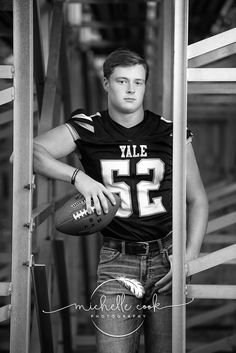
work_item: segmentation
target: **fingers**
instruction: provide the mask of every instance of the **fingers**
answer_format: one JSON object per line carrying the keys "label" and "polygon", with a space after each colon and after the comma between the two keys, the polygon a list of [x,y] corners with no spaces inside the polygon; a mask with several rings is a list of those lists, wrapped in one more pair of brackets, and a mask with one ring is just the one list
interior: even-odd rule
{"label": "fingers", "polygon": [[167,290],[171,288],[172,282],[172,271],[170,270],[167,274],[154,284],[156,288],[158,293],[163,293]]}
{"label": "fingers", "polygon": [[80,171],[79,176],[75,180],[75,186],[80,193],[85,197],[87,208],[89,215],[95,211],[100,216],[102,212],[107,213],[109,208],[108,199],[112,205],[116,204],[115,198],[111,191],[108,190],[103,184],[98,182],[90,177],[82,171]]}
{"label": "fingers", "polygon": [[172,288],[172,281],[169,282],[169,283],[160,289],[158,291],[159,294],[167,294],[171,292]]}
{"label": "fingers", "polygon": [[109,190],[104,187],[103,192],[105,194],[112,204],[113,205],[117,204],[116,203],[115,197],[114,197],[113,193],[109,191]]}
{"label": "fingers", "polygon": [[101,215],[103,211],[106,215],[107,214],[109,209],[107,197],[114,206],[116,203],[116,201],[112,193],[101,184],[100,185],[98,184],[97,190],[96,190],[89,194],[86,198],[87,210],[90,215],[95,209],[98,215]]}

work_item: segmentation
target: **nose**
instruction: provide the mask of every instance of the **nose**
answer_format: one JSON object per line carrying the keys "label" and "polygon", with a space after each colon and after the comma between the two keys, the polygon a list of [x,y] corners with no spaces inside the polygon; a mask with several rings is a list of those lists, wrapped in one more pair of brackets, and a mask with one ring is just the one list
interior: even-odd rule
{"label": "nose", "polygon": [[129,82],[128,85],[127,89],[127,93],[135,93],[135,88],[133,83]]}

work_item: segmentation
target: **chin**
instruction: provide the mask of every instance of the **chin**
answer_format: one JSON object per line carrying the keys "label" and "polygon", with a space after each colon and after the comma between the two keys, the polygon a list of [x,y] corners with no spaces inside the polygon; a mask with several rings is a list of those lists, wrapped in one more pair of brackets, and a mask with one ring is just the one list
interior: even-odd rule
{"label": "chin", "polygon": [[125,107],[123,106],[121,107],[119,107],[119,111],[125,114],[135,113],[135,112],[139,110],[139,107],[135,106],[137,107],[131,106],[129,107],[125,106]]}

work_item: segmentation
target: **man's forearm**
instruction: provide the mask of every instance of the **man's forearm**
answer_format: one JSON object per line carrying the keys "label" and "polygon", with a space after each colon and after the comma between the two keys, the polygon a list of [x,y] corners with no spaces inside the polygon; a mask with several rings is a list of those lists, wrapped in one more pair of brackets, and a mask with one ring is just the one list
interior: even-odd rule
{"label": "man's forearm", "polygon": [[75,168],[64,163],[56,159],[48,153],[46,149],[40,145],[38,144],[34,144],[34,155],[33,153],[34,159],[34,170],[35,172],[45,176],[51,178],[63,181],[69,182],[71,181],[71,177],[75,169]]}
{"label": "man's forearm", "polygon": [[208,219],[208,202],[205,197],[200,200],[196,200],[196,201],[189,204],[187,210],[187,240],[186,257],[186,261],[193,259],[198,257],[203,240],[206,231]]}

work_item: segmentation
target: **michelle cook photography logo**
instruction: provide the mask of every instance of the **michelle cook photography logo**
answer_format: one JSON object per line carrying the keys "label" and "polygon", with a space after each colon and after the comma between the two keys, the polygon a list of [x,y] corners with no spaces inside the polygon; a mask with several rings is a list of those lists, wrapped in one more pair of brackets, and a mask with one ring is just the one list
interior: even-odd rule
{"label": "michelle cook photography logo", "polygon": [[[187,305],[193,302],[195,298],[192,298],[189,302],[181,304],[161,306],[157,293],[153,294],[149,305],[141,304],[132,305],[126,301],[126,297],[124,293],[115,296],[114,302],[107,302],[107,297],[105,294],[101,294],[99,298],[96,298],[96,304],[91,304],[95,296],[98,296],[100,288],[110,282],[117,281],[125,286],[136,298],[141,299],[145,293],[144,289],[141,283],[135,280],[124,277],[118,277],[116,278],[105,281],[95,288],[90,298],[90,305],[87,307],[81,304],[75,303],[50,311],[41,310],[46,314],[53,314],[66,309],[73,307],[77,310],[82,310],[86,312],[95,311],[90,317],[93,324],[100,332],[108,336],[117,338],[126,337],[138,331],[142,326],[146,316],[143,312],[146,310],[153,310],[154,313],[161,310],[168,309],[173,307]],[[126,332],[121,332],[126,330],[126,325],[122,325],[121,319],[129,320],[133,320],[133,325],[128,326],[133,328]],[[121,331],[118,333],[112,332],[112,321],[119,320],[121,324],[115,326]],[[113,320],[108,322],[108,320]]]}

